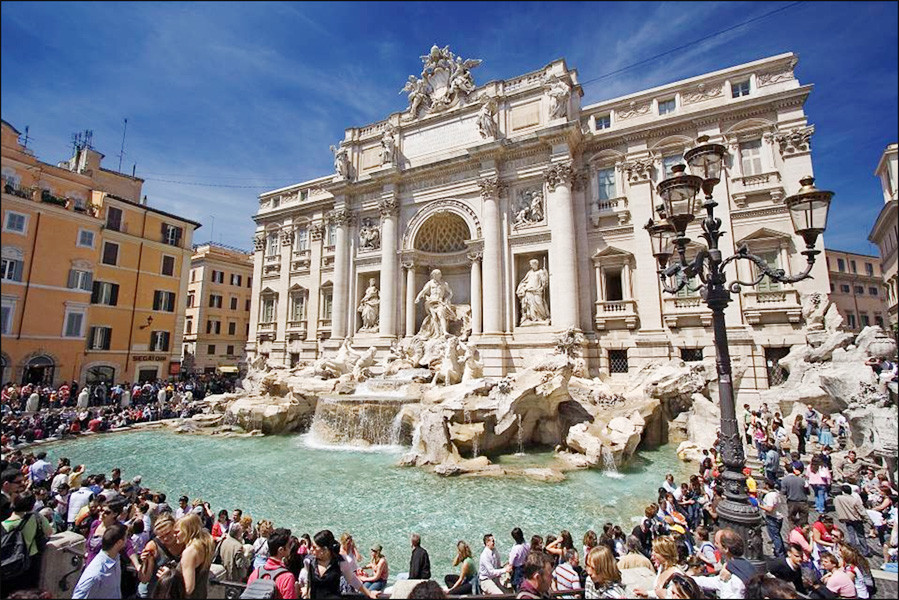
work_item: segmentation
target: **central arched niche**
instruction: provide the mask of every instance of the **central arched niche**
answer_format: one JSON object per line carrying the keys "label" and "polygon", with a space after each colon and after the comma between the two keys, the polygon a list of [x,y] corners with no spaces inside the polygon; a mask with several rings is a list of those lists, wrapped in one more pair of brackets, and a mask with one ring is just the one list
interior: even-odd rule
{"label": "central arched niche", "polygon": [[[414,238],[413,246],[415,254],[415,262],[418,267],[416,275],[416,295],[430,276],[430,272],[436,268],[441,270],[444,279],[453,291],[452,303],[470,305],[471,275],[470,260],[467,255],[468,246],[466,242],[473,238],[468,224],[464,218],[454,212],[447,210],[430,215],[421,225]],[[423,318],[419,304],[417,308],[417,328]]]}

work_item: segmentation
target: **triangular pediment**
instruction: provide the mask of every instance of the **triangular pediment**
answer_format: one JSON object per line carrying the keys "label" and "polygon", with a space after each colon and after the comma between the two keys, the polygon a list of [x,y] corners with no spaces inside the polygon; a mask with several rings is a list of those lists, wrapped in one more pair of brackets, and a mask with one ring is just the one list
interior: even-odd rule
{"label": "triangular pediment", "polygon": [[756,230],[748,235],[737,241],[738,245],[755,241],[785,240],[789,240],[793,239],[790,235],[783,232],[763,227]]}
{"label": "triangular pediment", "polygon": [[594,253],[592,257],[593,259],[602,258],[609,258],[613,257],[628,258],[633,258],[633,254],[625,250],[612,246],[607,246],[607,247]]}

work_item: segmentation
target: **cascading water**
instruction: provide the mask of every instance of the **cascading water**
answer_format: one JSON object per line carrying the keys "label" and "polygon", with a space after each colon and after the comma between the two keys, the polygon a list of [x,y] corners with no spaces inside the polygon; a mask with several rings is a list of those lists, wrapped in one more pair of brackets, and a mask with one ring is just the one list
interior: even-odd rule
{"label": "cascading water", "polygon": [[400,415],[403,402],[389,399],[358,396],[348,396],[344,398],[322,398],[317,405],[310,429],[311,439],[315,444],[362,446],[384,446],[399,445],[401,436],[402,426]]}
{"label": "cascading water", "polygon": [[601,449],[601,455],[603,471],[605,476],[616,479],[619,479],[625,477],[619,471],[614,459],[614,455],[609,448],[603,445]]}
{"label": "cascading water", "polygon": [[[478,438],[476,434],[472,438],[472,458],[478,458]],[[466,425],[472,425],[472,419],[470,411],[466,407],[463,411],[463,419]]]}
{"label": "cascading water", "polygon": [[517,416],[517,433],[518,451],[515,456],[524,456],[523,437],[522,422],[522,418],[519,413]]}

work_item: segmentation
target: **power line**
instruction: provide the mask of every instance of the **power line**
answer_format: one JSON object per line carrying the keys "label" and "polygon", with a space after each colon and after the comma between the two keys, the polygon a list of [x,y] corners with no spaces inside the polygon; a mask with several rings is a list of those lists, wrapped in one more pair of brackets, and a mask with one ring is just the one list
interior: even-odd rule
{"label": "power line", "polygon": [[697,39],[677,47],[658,54],[654,56],[601,75],[586,81],[579,83],[583,86],[604,79],[611,77],[633,68],[639,66],[713,38],[786,10],[798,5],[803,2],[797,1],[748,20]]}
{"label": "power line", "polygon": [[231,188],[254,189],[277,187],[285,184],[251,185],[238,185],[224,184],[206,183],[179,181],[162,179],[148,178],[144,178],[145,181],[151,181],[184,185],[207,187],[226,188]]}

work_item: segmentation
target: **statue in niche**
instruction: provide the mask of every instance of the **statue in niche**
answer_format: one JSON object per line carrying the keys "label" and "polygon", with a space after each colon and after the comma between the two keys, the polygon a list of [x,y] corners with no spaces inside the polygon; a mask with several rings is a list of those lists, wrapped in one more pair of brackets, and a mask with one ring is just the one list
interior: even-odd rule
{"label": "statue in niche", "polygon": [[565,118],[568,116],[569,101],[571,93],[571,86],[560,77],[553,77],[548,74],[543,81],[544,88],[551,99],[550,114],[550,119]]}
{"label": "statue in niche", "polygon": [[378,330],[379,310],[380,301],[379,296],[379,291],[375,284],[375,279],[371,278],[367,289],[356,310],[361,314],[362,322],[362,327],[359,331],[367,332]]}
{"label": "statue in niche", "polygon": [[519,190],[517,200],[514,224],[516,226],[530,225],[542,222],[545,216],[544,211],[543,195],[541,190],[537,189]]}
{"label": "statue in niche", "polygon": [[392,127],[388,127],[385,131],[380,142],[381,146],[381,165],[390,165],[394,164],[396,147],[394,132]]}
{"label": "statue in niche", "polygon": [[492,139],[496,137],[497,131],[497,127],[494,118],[496,111],[496,105],[495,100],[491,98],[486,101],[480,108],[477,119],[477,124],[480,136],[485,139]]}
{"label": "statue in niche", "polygon": [[541,267],[538,259],[531,259],[529,263],[530,269],[518,285],[516,293],[520,300],[520,326],[531,325],[547,325],[550,321],[550,315],[545,298],[545,292],[548,285],[548,275],[546,269]]}
{"label": "statue in niche", "polygon": [[438,269],[431,271],[431,278],[424,286],[415,299],[416,304],[423,299],[426,316],[417,335],[426,338],[433,338],[446,336],[448,332],[448,324],[456,318],[451,302],[453,295],[451,288],[442,278],[442,272]]}
{"label": "statue in niche", "polygon": [[375,250],[380,248],[380,231],[378,227],[374,225],[370,218],[366,218],[362,220],[362,225],[359,232],[360,248],[364,250]]}
{"label": "statue in niche", "polygon": [[334,156],[334,167],[337,174],[341,179],[347,179],[349,176],[349,159],[347,149],[343,145],[333,146],[333,145],[329,147]]}

